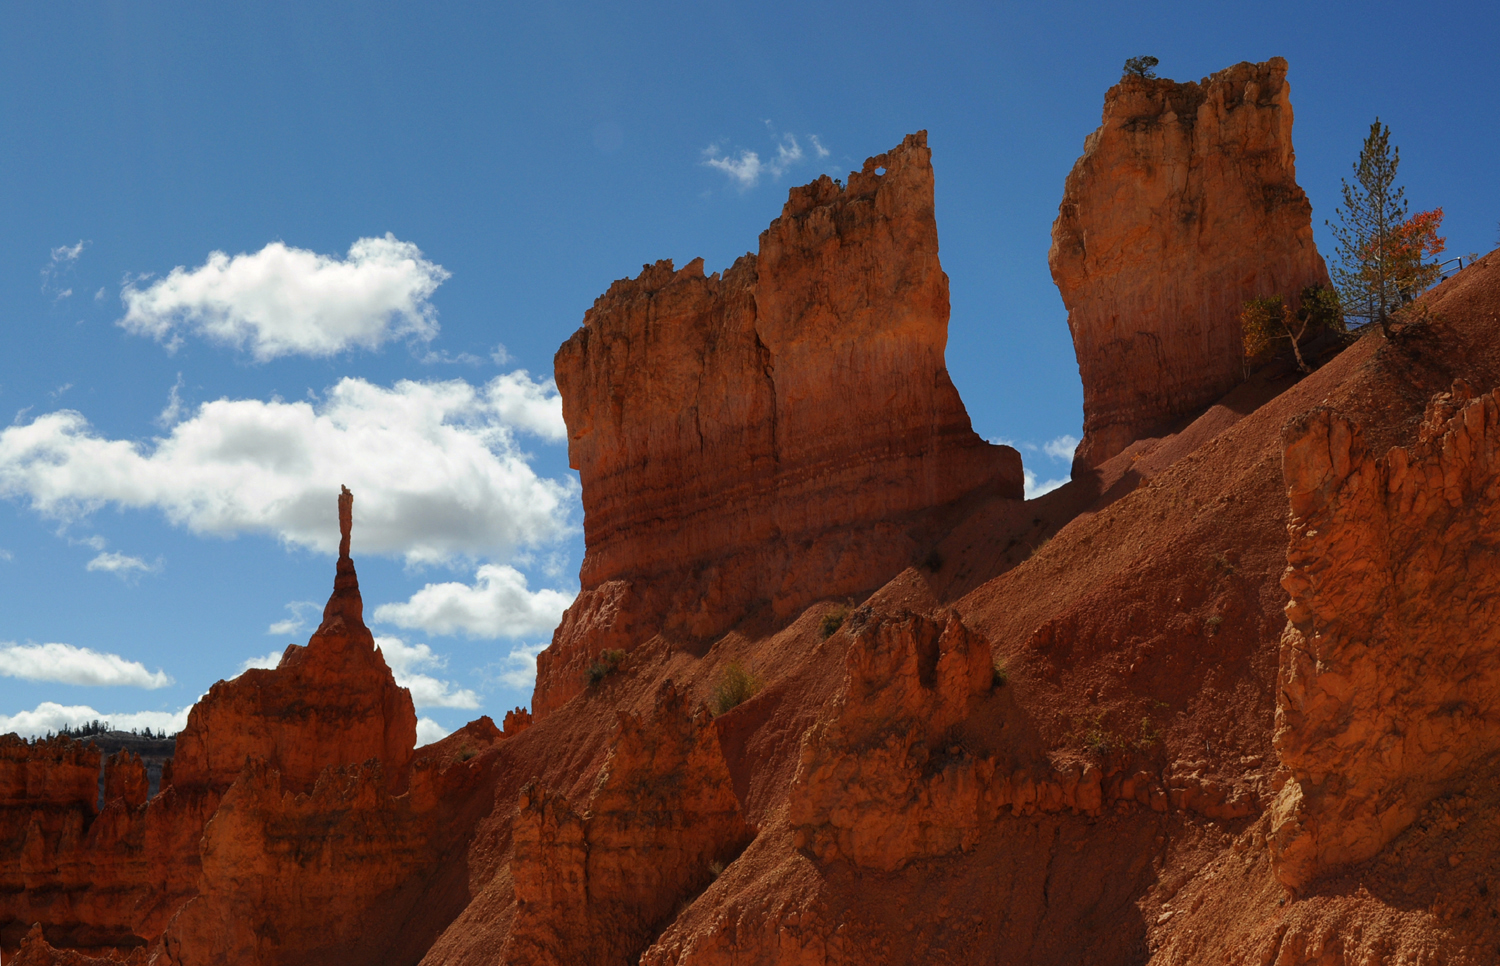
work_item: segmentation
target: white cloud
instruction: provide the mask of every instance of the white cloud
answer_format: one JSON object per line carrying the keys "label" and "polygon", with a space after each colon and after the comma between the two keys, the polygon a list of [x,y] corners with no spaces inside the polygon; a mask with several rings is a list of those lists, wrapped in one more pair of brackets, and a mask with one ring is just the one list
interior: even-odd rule
{"label": "white cloud", "polygon": [[400,638],[389,636],[377,636],[374,641],[380,649],[398,684],[409,689],[416,707],[440,707],[474,709],[480,706],[479,697],[472,691],[419,672],[419,668],[440,669],[446,666],[446,659],[434,653],[427,644],[410,645]]}
{"label": "white cloud", "polygon": [[269,533],[290,544],[333,553],[339,540],[334,509],[339,484],[347,484],[356,494],[354,542],[358,551],[404,555],[409,563],[444,561],[456,555],[499,556],[570,533],[568,513],[577,492],[576,481],[538,478],[514,439],[517,429],[560,440],[564,437],[560,400],[550,380],[536,383],[520,371],[502,376],[479,388],[462,381],[400,382],[390,389],[348,377],[329,390],[322,403],[222,399],[207,403],[150,444],[98,436],[79,412],[64,409],[0,431],[0,496],[28,499],[34,510],[68,523],[105,506],[160,509],[170,521],[199,534]]}
{"label": "white cloud", "polygon": [[553,442],[565,442],[567,438],[566,426],[563,418],[560,398],[554,380],[550,378],[539,381],[533,381],[525,369],[494,377],[485,387],[484,397],[495,417],[502,423],[539,436]]}
{"label": "white cloud", "polygon": [[256,253],[232,256],[215,250],[198,269],[174,268],[167,276],[140,289],[128,282],[121,291],[127,314],[118,323],[131,333],[151,336],[174,348],[183,329],[217,342],[248,349],[260,362],[286,355],[330,356],[351,348],[374,349],[391,340],[407,337],[428,341],[438,333],[436,311],[428,299],[450,273],[424,258],[418,247],[387,234],[382,238],[361,238],[352,245],[344,259],[272,242]]}
{"label": "white cloud", "polygon": [[86,570],[90,572],[107,572],[128,581],[142,573],[157,573],[163,568],[160,558],[154,563],[147,563],[144,559],[115,552],[101,552],[86,564]]}
{"label": "white cloud", "polygon": [[446,350],[438,351],[429,350],[420,357],[419,361],[425,365],[452,365],[459,364],[475,366],[482,364],[483,360],[479,357],[467,352],[461,352],[455,355]]}
{"label": "white cloud", "polygon": [[1062,435],[1044,444],[1042,448],[1045,453],[1054,459],[1071,463],[1075,451],[1080,441],[1077,437],[1070,435]]}
{"label": "white cloud", "polygon": [[495,347],[490,354],[491,360],[497,365],[506,365],[512,361],[512,357],[507,348],[503,343],[497,343]]}
{"label": "white cloud", "polygon": [[461,633],[471,638],[523,637],[551,633],[574,598],[575,594],[546,588],[531,592],[524,574],[507,565],[487,564],[478,568],[475,585],[453,582],[427,584],[406,602],[382,604],[374,612],[374,620],[438,635]]}
{"label": "white cloud", "polygon": [[809,141],[813,146],[816,153],[819,158],[825,158],[829,156],[831,152],[822,145],[820,139],[815,135],[809,135]]}
{"label": "white cloud", "polygon": [[141,663],[121,657],[63,643],[21,644],[0,641],[0,675],[25,680],[51,682],[85,686],[123,686],[156,689],[172,685],[174,680],[163,671],[149,672]]}
{"label": "white cloud", "polygon": [[180,392],[184,385],[181,371],[179,372],[174,384],[169,390],[169,396],[168,403],[157,417],[155,421],[158,426],[164,429],[169,429],[180,420],[183,409]]}
{"label": "white cloud", "polygon": [[451,732],[441,726],[434,720],[428,717],[419,717],[417,724],[417,743],[419,747],[431,744],[448,736]]}
{"label": "white cloud", "polygon": [[54,295],[53,301],[58,302],[71,296],[73,292],[72,287],[61,289],[59,279],[71,271],[88,242],[81,240],[74,245],[69,246],[65,245],[52,248],[49,263],[41,269],[43,292],[52,291]]}
{"label": "white cloud", "polygon": [[62,726],[75,727],[97,721],[106,722],[116,730],[142,730],[148,727],[154,732],[170,735],[181,731],[186,725],[190,707],[186,707],[174,712],[151,711],[120,713],[102,713],[88,706],[66,706],[51,702],[43,702],[31,711],[22,711],[14,715],[0,714],[0,734],[15,733],[25,737],[37,737],[59,730]]}
{"label": "white cloud", "polygon": [[512,649],[505,660],[505,665],[496,676],[501,683],[517,689],[531,689],[535,687],[536,675],[536,655],[547,646],[544,642],[527,645],[520,645]]}
{"label": "white cloud", "polygon": [[[737,155],[731,156],[724,153],[721,144],[716,143],[703,150],[704,164],[723,172],[736,182],[742,190],[755,186],[765,174],[777,180],[792,167],[802,161],[806,155],[794,134],[784,134],[777,140],[775,157],[763,160],[758,152],[742,148]],[[811,140],[819,157],[826,157],[829,153],[813,136]]]}
{"label": "white cloud", "polygon": [[51,249],[51,258],[47,269],[54,269],[61,265],[71,264],[77,261],[88,242],[81,239],[72,246],[59,246]]}
{"label": "white cloud", "polygon": [[1052,491],[1070,482],[1070,477],[1065,477],[1051,479],[1038,483],[1036,474],[1030,470],[1023,469],[1024,495],[1025,499],[1030,500]]}
{"label": "white cloud", "polygon": [[236,677],[251,669],[273,669],[278,666],[283,655],[283,651],[279,649],[270,651],[267,655],[249,658],[242,662],[239,672],[235,675]]}
{"label": "white cloud", "polygon": [[295,633],[305,628],[307,624],[307,612],[318,613],[321,605],[311,601],[295,601],[287,603],[284,607],[292,613],[291,617],[271,624],[268,628],[267,634],[282,636]]}
{"label": "white cloud", "polygon": [[106,290],[103,286],[96,291],[94,298],[95,301],[101,301],[105,298]]}
{"label": "white cloud", "polygon": [[719,156],[719,147],[715,145],[705,150],[705,164],[721,171],[740,184],[741,188],[753,187],[759,182],[763,166],[758,152],[742,149],[737,157]]}
{"label": "white cloud", "polygon": [[10,561],[14,559],[13,555],[10,551],[0,547],[0,561]]}

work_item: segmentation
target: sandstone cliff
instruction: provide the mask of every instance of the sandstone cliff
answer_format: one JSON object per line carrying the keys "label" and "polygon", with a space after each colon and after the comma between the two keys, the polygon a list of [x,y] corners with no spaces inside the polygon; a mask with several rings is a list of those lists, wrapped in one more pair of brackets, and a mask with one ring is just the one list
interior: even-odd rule
{"label": "sandstone cliff", "polygon": [[1494,537],[1500,530],[1500,390],[1478,397],[1462,382],[1431,400],[1414,445],[1393,447],[1380,458],[1371,453],[1357,424],[1322,408],[1289,424],[1284,463],[1291,511],[1288,568],[1282,582],[1291,595],[1282,643],[1276,748],[1292,775],[1276,800],[1273,846],[1280,881],[1299,888],[1333,869],[1374,856],[1412,823],[1432,799],[1461,790],[1500,748],[1500,567]]}
{"label": "sandstone cliff", "polygon": [[1066,307],[1084,389],[1084,436],[1074,466],[1092,469],[1143,436],[1158,434],[1218,399],[1243,378],[1239,314],[1246,298],[1276,294],[1295,299],[1306,285],[1328,282],[1327,271],[1313,241],[1310,202],[1295,181],[1291,107],[1285,59],[1274,58],[1262,64],[1241,63],[1197,83],[1127,77],[1106,94],[1102,126],[1086,138],[1084,152],[1069,173],[1052,235],[1049,265]]}
{"label": "sandstone cliff", "polygon": [[562,796],[529,783],[521,792],[512,870],[517,900],[516,922],[505,961],[550,966],[583,962],[633,964],[655,934],[684,901],[699,893],[740,851],[752,835],[743,819],[707,708],[689,708],[687,697],[667,680],[660,689],[650,715],[621,714],[613,745],[589,800],[578,811]]}
{"label": "sandstone cliff", "polygon": [[827,177],[792,191],[782,213],[761,236],[759,255],[746,255],[725,273],[705,277],[700,259],[677,271],[668,261],[649,265],[637,279],[616,282],[585,315],[583,327],[556,354],[556,374],[569,430],[569,458],[583,480],[587,553],[580,573],[583,591],[540,661],[534,712],[544,716],[580,690],[583,671],[604,647],[628,648],[660,631],[696,638],[716,636],[757,608],[782,623],[812,601],[870,590],[922,555],[935,532],[927,512],[979,491],[1022,497],[1019,454],[977,438],[945,367],[949,282],[939,263],[932,169],[924,131],[851,173],[846,186]]}

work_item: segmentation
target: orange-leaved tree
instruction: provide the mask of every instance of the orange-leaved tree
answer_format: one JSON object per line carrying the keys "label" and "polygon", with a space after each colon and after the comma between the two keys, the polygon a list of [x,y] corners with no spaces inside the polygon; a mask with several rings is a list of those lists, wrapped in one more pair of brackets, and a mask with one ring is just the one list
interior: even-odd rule
{"label": "orange-leaved tree", "polygon": [[1430,211],[1419,212],[1397,226],[1392,235],[1386,259],[1390,265],[1402,302],[1410,301],[1441,278],[1440,264],[1428,258],[1444,252],[1447,239],[1438,235],[1443,217],[1443,209],[1439,207]]}

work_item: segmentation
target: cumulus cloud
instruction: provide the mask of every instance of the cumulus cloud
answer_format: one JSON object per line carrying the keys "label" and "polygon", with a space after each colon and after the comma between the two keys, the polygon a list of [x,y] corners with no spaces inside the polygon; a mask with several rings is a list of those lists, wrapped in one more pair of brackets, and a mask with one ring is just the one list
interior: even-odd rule
{"label": "cumulus cloud", "polygon": [[438,670],[446,666],[446,659],[434,653],[427,644],[408,644],[400,638],[389,636],[377,636],[374,641],[380,649],[398,684],[409,689],[416,707],[440,707],[470,709],[478,708],[480,703],[476,692],[456,686],[453,682],[438,679],[422,672],[418,669]]}
{"label": "cumulus cloud", "polygon": [[[758,151],[742,149],[735,155],[726,154],[721,143],[712,144],[703,151],[703,164],[724,173],[743,190],[753,187],[758,184],[763,175],[769,175],[773,180],[778,179],[792,167],[806,158],[803,149],[795,136],[791,134],[783,134],[776,142],[774,156],[763,159]],[[819,158],[827,157],[829,153],[814,135],[810,139]]]}
{"label": "cumulus cloud", "polygon": [[478,568],[474,585],[452,582],[427,584],[406,602],[382,604],[374,612],[374,620],[437,635],[461,633],[470,638],[522,637],[551,633],[574,598],[575,594],[551,589],[529,590],[526,576],[508,565],[487,564]]}
{"label": "cumulus cloud", "polygon": [[283,655],[283,650],[273,650],[262,656],[252,657],[242,662],[239,672],[235,675],[236,677],[251,669],[273,669],[278,666]]}
{"label": "cumulus cloud", "polygon": [[508,686],[519,689],[531,689],[535,687],[536,677],[536,657],[547,645],[543,643],[519,645],[511,650],[495,676],[498,681]]}
{"label": "cumulus cloud", "polygon": [[90,572],[106,572],[128,581],[143,573],[158,573],[162,568],[162,563],[160,559],[153,563],[149,563],[141,558],[115,552],[101,552],[87,563],[86,570]]}
{"label": "cumulus cloud", "polygon": [[141,663],[128,660],[116,654],[104,653],[64,643],[24,644],[0,641],[0,675],[26,680],[88,686],[122,686],[156,689],[172,685],[174,680],[161,669],[151,673]]}
{"label": "cumulus cloud", "polygon": [[417,724],[417,743],[419,747],[433,743],[448,736],[451,732],[444,728],[431,718],[427,717],[419,717]]}
{"label": "cumulus cloud", "polygon": [[251,352],[260,362],[288,355],[327,357],[352,348],[374,349],[396,338],[432,339],[438,333],[436,311],[428,299],[450,273],[424,257],[416,245],[386,236],[356,240],[344,259],[272,242],[256,253],[231,256],[214,250],[201,267],[189,270],[181,266],[143,288],[128,282],[121,291],[127,314],[118,323],[132,334],[149,335],[175,349],[184,331]]}
{"label": "cumulus cloud", "polygon": [[150,443],[101,437],[77,411],[60,410],[0,431],[0,496],[27,499],[37,512],[69,523],[107,505],[162,511],[170,521],[198,534],[267,533],[289,544],[333,553],[339,538],[332,507],[340,483],[356,493],[354,544],[360,551],[403,555],[409,563],[444,561],[456,555],[497,556],[570,533],[568,514],[578,484],[538,477],[515,441],[518,430],[557,440],[564,438],[560,400],[552,384],[515,371],[478,388],[462,380],[439,382],[403,381],[388,389],[353,377],[342,380],[320,401],[219,400],[201,404],[193,415]]}
{"label": "cumulus cloud", "polygon": [[1069,477],[1054,478],[1039,482],[1035,473],[1030,470],[1023,469],[1024,495],[1025,499],[1029,500],[1043,495],[1062,486],[1070,481]]}
{"label": "cumulus cloud", "polygon": [[1062,435],[1044,444],[1042,448],[1045,453],[1054,459],[1071,463],[1075,451],[1080,441],[1077,437],[1070,435]]}
{"label": "cumulus cloud", "polygon": [[483,389],[485,401],[497,419],[502,423],[533,434],[552,442],[565,442],[567,437],[566,425],[563,419],[560,397],[553,379],[533,380],[525,369],[494,377]]}
{"label": "cumulus cloud", "polygon": [[114,729],[128,731],[149,728],[153,731],[169,735],[177,733],[185,727],[190,707],[186,707],[174,712],[150,711],[119,713],[102,713],[86,705],[66,706],[51,702],[43,702],[34,709],[11,715],[0,714],[0,734],[13,733],[29,738],[57,732],[64,726],[75,728],[96,721],[106,722]]}
{"label": "cumulus cloud", "polygon": [[317,614],[322,606],[313,601],[293,601],[285,605],[286,609],[291,612],[291,617],[270,624],[266,633],[279,636],[295,633],[307,627],[307,617],[308,613]]}

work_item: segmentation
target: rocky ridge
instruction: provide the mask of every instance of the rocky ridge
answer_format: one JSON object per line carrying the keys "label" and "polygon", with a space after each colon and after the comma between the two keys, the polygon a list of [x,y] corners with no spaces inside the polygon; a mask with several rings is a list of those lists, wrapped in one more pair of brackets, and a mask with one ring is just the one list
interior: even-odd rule
{"label": "rocky ridge", "polygon": [[[205,789],[199,841],[172,844],[199,869],[158,933],[97,931],[132,914],[102,912],[117,853],[78,840],[125,841],[133,818],[183,794],[178,784],[134,807],[131,762],[119,762],[121,796],[94,817],[78,777],[100,762],[64,743],[0,744],[0,815],[10,832],[35,825],[40,846],[14,878],[47,926],[26,936],[23,962],[84,963],[99,956],[143,962],[632,963],[650,966],[953,962],[1351,966],[1388,962],[1481,966],[1500,959],[1500,761],[1494,759],[1491,516],[1500,407],[1500,261],[1493,253],[1428,294],[1391,342],[1372,331],[1305,377],[1271,366],[1033,502],[989,486],[923,511],[879,586],[756,610],[728,591],[684,612],[671,593],[715,567],[708,535],[683,544],[701,570],[662,564],[593,573],[555,640],[545,713],[507,715],[504,737],[486,719],[415,755],[396,781],[380,758],[324,765],[309,788],[293,794],[267,756],[249,755],[227,790]],[[617,566],[648,541],[650,506],[661,491],[604,488],[622,535],[590,530]],[[682,432],[673,407],[635,409],[624,392],[568,419],[615,413],[646,452]],[[369,747],[389,732],[383,676],[355,674]],[[734,668],[759,684],[713,716],[704,708]],[[697,329],[662,326],[655,352],[699,352]],[[730,555],[801,574],[802,556],[743,548]],[[95,903],[88,936],[58,896]],[[7,911],[6,950],[21,939],[26,911]],[[699,284],[663,267],[656,292]],[[667,502],[662,533],[677,534],[682,505]],[[576,664],[619,650],[592,680]],[[274,704],[235,701],[247,714],[276,713]]]}

